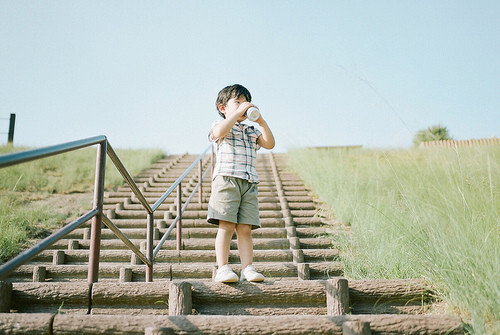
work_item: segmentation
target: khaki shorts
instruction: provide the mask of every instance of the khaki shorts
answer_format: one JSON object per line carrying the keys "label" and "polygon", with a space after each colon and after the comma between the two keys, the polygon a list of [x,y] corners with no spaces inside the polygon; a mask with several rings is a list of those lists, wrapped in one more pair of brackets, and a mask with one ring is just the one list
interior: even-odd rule
{"label": "khaki shorts", "polygon": [[258,189],[256,183],[250,183],[246,180],[238,178],[217,175],[212,182],[211,196],[209,201],[207,222],[218,225],[220,220],[222,220],[238,224],[248,224],[252,225],[252,229],[256,229],[260,227],[258,199]]}

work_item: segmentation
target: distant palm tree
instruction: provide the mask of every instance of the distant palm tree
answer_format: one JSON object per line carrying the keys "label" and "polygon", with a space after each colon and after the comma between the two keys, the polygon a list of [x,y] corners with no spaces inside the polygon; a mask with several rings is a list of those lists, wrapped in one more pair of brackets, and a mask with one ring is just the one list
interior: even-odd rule
{"label": "distant palm tree", "polygon": [[416,133],[413,142],[414,146],[418,147],[421,142],[437,141],[442,140],[447,140],[452,139],[447,128],[439,124],[426,128],[428,129],[421,130]]}

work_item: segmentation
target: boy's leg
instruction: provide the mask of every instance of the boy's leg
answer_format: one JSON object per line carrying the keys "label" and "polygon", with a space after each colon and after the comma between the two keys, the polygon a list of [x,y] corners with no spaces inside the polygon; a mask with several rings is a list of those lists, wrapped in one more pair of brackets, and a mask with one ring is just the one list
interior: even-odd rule
{"label": "boy's leg", "polygon": [[248,224],[237,224],[236,227],[237,239],[238,247],[242,268],[243,270],[247,265],[251,265],[253,262],[253,251],[252,230],[252,226]]}
{"label": "boy's leg", "polygon": [[238,224],[236,227],[238,246],[242,267],[240,279],[242,281],[257,282],[261,282],[265,280],[264,276],[256,271],[252,264],[253,260],[253,254],[252,231],[252,226],[248,224]]}
{"label": "boy's leg", "polygon": [[236,224],[226,221],[220,220],[216,238],[215,243],[216,259],[218,268],[220,268],[228,263],[229,253],[231,240],[235,229]]}

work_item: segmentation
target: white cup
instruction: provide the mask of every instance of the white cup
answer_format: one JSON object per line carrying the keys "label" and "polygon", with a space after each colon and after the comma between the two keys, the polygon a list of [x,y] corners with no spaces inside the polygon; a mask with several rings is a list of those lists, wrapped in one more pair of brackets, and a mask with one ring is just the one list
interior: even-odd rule
{"label": "white cup", "polygon": [[245,114],[247,116],[248,120],[255,122],[260,116],[260,112],[258,108],[254,107],[250,107]]}

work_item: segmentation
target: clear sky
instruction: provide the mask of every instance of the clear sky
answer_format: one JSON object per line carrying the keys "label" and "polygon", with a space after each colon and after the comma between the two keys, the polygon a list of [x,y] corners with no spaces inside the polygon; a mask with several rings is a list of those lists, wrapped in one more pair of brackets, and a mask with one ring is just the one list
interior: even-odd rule
{"label": "clear sky", "polygon": [[[38,1],[0,0],[0,118],[8,118],[10,113],[17,113],[15,145],[44,146],[104,134],[115,148],[161,148],[170,153],[199,152],[208,145],[207,134],[212,121],[219,119],[214,105],[217,94],[224,86],[239,83],[247,87],[275,135],[277,152],[304,146],[362,145],[366,147],[410,147],[415,131],[440,123],[457,139],[500,137],[500,1],[275,1],[271,0],[233,1]],[[8,131],[8,121],[0,119],[0,132]],[[0,144],[5,143],[8,135],[0,135]]]}

